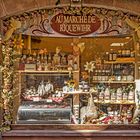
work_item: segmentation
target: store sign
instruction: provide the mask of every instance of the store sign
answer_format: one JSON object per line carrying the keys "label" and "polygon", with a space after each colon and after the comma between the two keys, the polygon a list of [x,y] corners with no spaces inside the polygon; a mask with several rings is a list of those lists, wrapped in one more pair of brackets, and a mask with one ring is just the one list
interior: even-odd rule
{"label": "store sign", "polygon": [[55,15],[51,20],[51,27],[55,32],[65,35],[73,36],[86,35],[96,32],[100,27],[101,26],[101,22],[100,20],[97,16],[93,15],[71,15],[59,13],[60,14]]}
{"label": "store sign", "polygon": [[82,10],[75,7],[69,9],[68,7],[63,9],[57,8],[44,12],[44,10],[41,14],[40,11],[38,14],[34,13],[30,14],[30,18],[23,17],[25,18],[25,20],[21,20],[22,26],[21,30],[23,31],[22,33],[24,34],[36,36],[40,36],[59,37],[74,37],[78,36],[83,37],[106,36],[111,36],[126,35],[131,34],[132,30],[132,29],[127,26],[124,21],[119,16],[110,14],[106,15],[101,13],[97,14],[98,12],[99,11],[95,11],[95,8],[83,7]]}

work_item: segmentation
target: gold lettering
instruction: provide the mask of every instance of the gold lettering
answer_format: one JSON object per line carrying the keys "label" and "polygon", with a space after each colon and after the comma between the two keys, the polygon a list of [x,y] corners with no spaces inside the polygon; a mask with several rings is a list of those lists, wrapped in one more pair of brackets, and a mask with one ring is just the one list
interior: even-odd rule
{"label": "gold lettering", "polygon": [[87,23],[87,16],[84,16],[84,23]]}
{"label": "gold lettering", "polygon": [[83,16],[79,16],[79,22],[77,23],[83,23]]}
{"label": "gold lettering", "polygon": [[90,32],[91,30],[91,26],[87,24],[79,24],[81,25],[75,24],[61,24],[60,27],[60,32],[76,32],[74,33],[79,32]]}
{"label": "gold lettering", "polygon": [[74,33],[75,31],[76,33],[77,29],[76,25],[72,25],[72,29]]}
{"label": "gold lettering", "polygon": [[63,24],[61,24],[60,27],[60,31],[63,32],[64,31]]}
{"label": "gold lettering", "polygon": [[90,26],[91,27],[90,25],[86,25],[86,31],[88,32],[92,31],[91,30]]}
{"label": "gold lettering", "polygon": [[96,17],[95,16],[91,16],[91,23],[96,23]]}
{"label": "gold lettering", "polygon": [[76,25],[77,32],[78,31],[80,31],[80,25]]}
{"label": "gold lettering", "polygon": [[64,16],[64,20],[63,23],[69,23],[70,21],[69,20],[69,16]]}
{"label": "gold lettering", "polygon": [[87,23],[91,23],[91,16],[88,16],[87,19]]}
{"label": "gold lettering", "polygon": [[85,25],[81,25],[81,31],[84,32],[85,32]]}
{"label": "gold lettering", "polygon": [[99,21],[96,21],[100,19],[97,18],[97,20],[95,16],[57,16],[56,19],[56,21],[54,22],[59,23],[95,23]]}
{"label": "gold lettering", "polygon": [[57,16],[56,19],[56,21],[54,22],[58,23],[62,23],[64,21],[61,21],[61,18],[63,18],[63,16]]}
{"label": "gold lettering", "polygon": [[67,25],[67,31],[72,32],[72,30],[71,25]]}
{"label": "gold lettering", "polygon": [[77,23],[77,17],[76,16],[72,16],[72,23]]}

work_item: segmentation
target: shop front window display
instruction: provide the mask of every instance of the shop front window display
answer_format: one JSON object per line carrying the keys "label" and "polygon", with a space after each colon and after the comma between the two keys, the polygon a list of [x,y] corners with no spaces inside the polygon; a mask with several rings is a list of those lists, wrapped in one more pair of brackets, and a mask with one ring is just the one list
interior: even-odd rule
{"label": "shop front window display", "polygon": [[71,64],[67,58],[72,54],[60,54],[60,49],[58,46],[55,53],[48,53],[47,55],[45,50],[40,50],[38,54],[31,55],[27,55],[25,54],[21,57],[19,65],[20,80],[21,84],[20,86],[21,92],[20,97],[21,101],[21,105],[19,106],[18,111],[17,123],[51,123],[71,123],[72,109],[72,98],[65,94],[64,93],[65,90],[66,92],[70,91],[74,91],[74,86],[72,86],[72,83],[68,85],[67,86],[67,81],[69,81],[74,78],[73,77],[73,57],[71,60]]}
{"label": "shop front window display", "polygon": [[[90,50],[90,47],[85,48],[87,52],[83,55],[79,50],[75,53],[71,45],[71,48],[67,48],[65,52],[61,47],[54,47],[54,49],[38,49],[40,50],[33,49],[31,54],[27,53],[25,49],[19,61],[19,80],[20,102],[17,113],[17,124],[28,123],[32,123],[59,124],[116,124],[139,124],[139,91],[135,89],[139,88],[135,83],[136,76],[135,73],[136,68],[135,61],[135,54],[132,48],[128,50],[117,47],[119,48],[113,50],[109,48],[105,50],[102,54],[95,53],[95,52]],[[91,54],[92,58],[88,58]],[[90,54],[87,58],[88,52]]]}
{"label": "shop front window display", "polygon": [[[71,111],[72,113],[71,106],[71,102],[72,102],[70,98],[63,94],[63,92],[60,87],[60,83],[61,84],[65,82],[63,81],[67,79],[67,76],[64,76],[63,80],[60,75],[57,76],[53,75],[50,81],[50,76],[46,74],[46,75],[39,74],[39,75],[35,73],[35,75],[32,74],[26,75],[27,73],[22,77],[27,81],[24,81],[24,85],[25,83],[27,87],[22,89],[21,99],[22,101],[20,106],[18,110],[18,123],[65,123],[71,123]],[[53,82],[51,81],[55,81],[55,83]]]}

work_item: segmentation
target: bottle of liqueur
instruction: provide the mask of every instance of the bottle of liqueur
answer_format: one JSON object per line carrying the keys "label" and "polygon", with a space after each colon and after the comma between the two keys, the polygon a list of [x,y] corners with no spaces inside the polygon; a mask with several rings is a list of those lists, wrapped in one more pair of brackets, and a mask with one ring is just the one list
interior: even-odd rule
{"label": "bottle of liqueur", "polygon": [[123,97],[123,101],[127,101],[128,99],[128,94],[126,90],[126,87],[124,85],[122,89]]}
{"label": "bottle of liqueur", "polygon": [[44,58],[45,62],[46,62],[48,58],[47,59],[47,54],[44,54]]}
{"label": "bottle of liqueur", "polygon": [[135,57],[135,53],[133,49],[131,47],[130,52],[130,57],[134,58]]}
{"label": "bottle of liqueur", "polygon": [[98,70],[98,80],[101,81],[102,80],[101,71],[101,67],[99,65]]}
{"label": "bottle of liqueur", "polygon": [[113,61],[113,49],[111,49],[109,55],[109,61]]}
{"label": "bottle of liqueur", "polygon": [[113,61],[116,61],[117,57],[117,53],[113,51],[112,58]]}
{"label": "bottle of liqueur", "polygon": [[101,90],[100,94],[99,92],[99,102],[103,102],[104,100],[104,90]]}
{"label": "bottle of liqueur", "polygon": [[109,70],[111,70],[110,65],[107,65],[106,68],[106,81],[108,81],[111,75],[111,71]]}
{"label": "bottle of liqueur", "polygon": [[114,64],[114,68],[116,79],[116,81],[121,81],[122,80],[120,68],[121,68],[121,65],[120,64],[116,64],[115,66]]}
{"label": "bottle of liqueur", "polygon": [[111,89],[111,102],[115,102],[116,100],[116,96],[115,89]]}
{"label": "bottle of liqueur", "polygon": [[102,81],[106,81],[106,74],[105,65],[103,65],[102,72]]}
{"label": "bottle of liqueur", "polygon": [[120,49],[119,48],[117,57],[120,58],[122,57],[122,50]]}
{"label": "bottle of liqueur", "polygon": [[135,93],[133,85],[130,84],[130,86],[129,84],[127,88],[129,88],[128,95],[128,101],[133,102],[134,102],[135,96],[134,98]]}
{"label": "bottle of liqueur", "polygon": [[96,68],[95,73],[93,77],[93,80],[96,81],[98,81],[98,75],[97,70]]}
{"label": "bottle of liqueur", "polygon": [[50,53],[49,52],[48,59],[48,70],[51,70],[52,64],[52,58]]}
{"label": "bottle of liqueur", "polygon": [[122,102],[122,89],[120,88],[118,88],[116,92],[117,96],[117,102]]}
{"label": "bottle of liqueur", "polygon": [[126,57],[130,57],[131,53],[130,49],[128,47],[126,50]]}
{"label": "bottle of liqueur", "polygon": [[33,54],[33,63],[35,64],[37,60],[37,55],[35,51]]}
{"label": "bottle of liqueur", "polygon": [[124,52],[126,52],[124,48],[123,50],[122,48],[121,55],[124,59],[126,53]]}
{"label": "bottle of liqueur", "polygon": [[48,61],[47,54],[45,54],[44,59],[44,70],[47,71],[48,71]]}
{"label": "bottle of liqueur", "polygon": [[52,63],[52,58],[50,52],[48,58],[48,63]]}
{"label": "bottle of liqueur", "polygon": [[109,52],[105,52],[105,56],[104,59],[105,61],[109,61]]}
{"label": "bottle of liqueur", "polygon": [[40,56],[38,53],[37,58],[37,70],[40,71],[42,70],[42,68]]}
{"label": "bottle of liqueur", "polygon": [[104,95],[105,97],[104,96],[105,101],[109,102],[110,100],[110,91],[108,87],[105,89]]}

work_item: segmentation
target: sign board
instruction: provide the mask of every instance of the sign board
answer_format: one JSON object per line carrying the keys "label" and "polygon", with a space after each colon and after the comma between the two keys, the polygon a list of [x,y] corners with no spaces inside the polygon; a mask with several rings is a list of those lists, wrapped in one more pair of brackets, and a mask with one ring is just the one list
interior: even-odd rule
{"label": "sign board", "polygon": [[55,15],[52,19],[51,21],[51,25],[52,29],[58,33],[65,35],[73,36],[86,35],[90,34],[98,30],[101,25],[100,19],[97,16],[93,15],[73,15],[63,14],[62,13]]}
{"label": "sign board", "polygon": [[38,13],[31,13],[28,17],[28,19],[25,15],[25,20],[21,20],[22,24],[22,28],[21,29],[23,34],[37,36],[59,37],[84,37],[105,36],[111,36],[126,35],[131,34],[132,29],[130,29],[123,19],[124,18],[120,17],[116,14],[112,15],[112,11],[105,11],[109,14],[108,15],[100,13],[99,13],[98,9],[96,9],[89,7],[83,7],[83,9],[71,8],[73,9],[61,8],[57,8],[46,11],[42,11],[42,13],[38,11]]}

